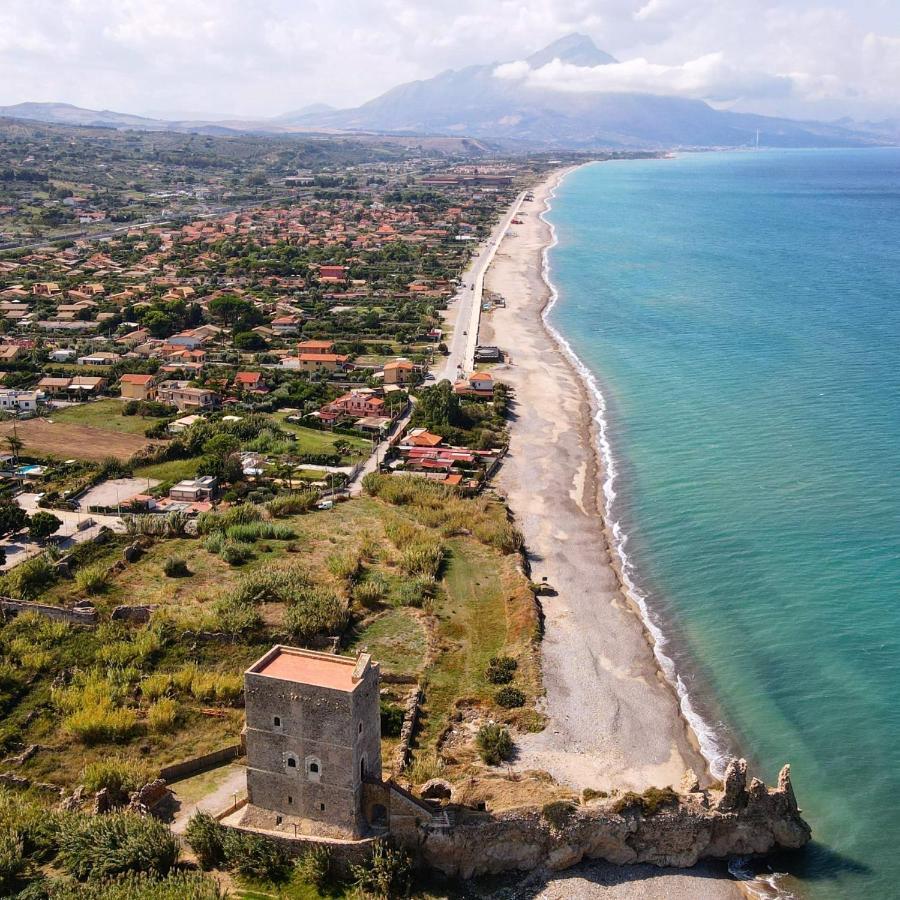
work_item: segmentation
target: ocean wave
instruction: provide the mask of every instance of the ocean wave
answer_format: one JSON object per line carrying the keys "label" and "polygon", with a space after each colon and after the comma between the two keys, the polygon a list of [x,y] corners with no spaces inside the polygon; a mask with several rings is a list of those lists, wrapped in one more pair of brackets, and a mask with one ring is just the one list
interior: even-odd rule
{"label": "ocean wave", "polygon": [[704,719],[692,701],[687,685],[678,671],[674,659],[665,651],[669,642],[661,626],[635,582],[633,564],[627,552],[628,535],[615,517],[616,481],[618,471],[610,441],[606,399],[593,372],[586,366],[565,338],[550,322],[549,317],[560,296],[550,274],[550,251],[559,243],[556,229],[546,216],[552,209],[552,201],[566,173],[564,173],[551,188],[540,218],[550,229],[551,239],[542,252],[542,276],[551,295],[541,314],[544,326],[564,352],[583,381],[595,404],[599,454],[603,473],[603,514],[612,538],[612,548],[618,558],[620,575],[625,592],[639,610],[645,627],[653,639],[653,652],[663,673],[676,692],[681,712],[696,736],[702,753],[713,775],[721,779],[731,755],[726,741],[717,728]]}

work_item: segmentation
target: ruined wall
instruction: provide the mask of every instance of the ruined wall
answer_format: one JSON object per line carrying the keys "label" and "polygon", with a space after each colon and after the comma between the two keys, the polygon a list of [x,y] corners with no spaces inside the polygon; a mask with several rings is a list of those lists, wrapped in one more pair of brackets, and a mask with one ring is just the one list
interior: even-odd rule
{"label": "ruined wall", "polygon": [[451,876],[467,878],[477,875],[538,868],[564,869],[584,859],[602,859],[617,864],[647,863],[660,866],[690,867],[702,859],[767,853],[777,848],[798,848],[810,841],[811,831],[800,815],[790,782],[789,767],[782,769],[777,789],[769,789],[755,777],[747,786],[746,762],[734,760],[729,767],[723,793],[696,791],[679,795],[678,802],[667,805],[648,816],[637,804],[617,812],[615,798],[572,807],[551,819],[540,809],[518,810],[496,815],[467,812],[457,814],[451,828],[438,830],[420,829],[416,840],[401,834],[399,840],[425,863]]}

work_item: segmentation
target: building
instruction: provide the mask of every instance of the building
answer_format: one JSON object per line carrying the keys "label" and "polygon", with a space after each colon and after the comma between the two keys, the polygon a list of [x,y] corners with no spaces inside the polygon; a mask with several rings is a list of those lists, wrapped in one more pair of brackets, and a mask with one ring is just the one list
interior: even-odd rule
{"label": "building", "polygon": [[155,400],[156,392],[154,381],[154,376],[146,374],[123,374],[120,379],[119,385],[122,399],[131,400]]}
{"label": "building", "polygon": [[319,418],[325,423],[333,423],[345,418],[378,417],[383,417],[385,412],[385,402],[383,398],[373,396],[370,392],[360,391],[352,391],[323,406],[319,411]]}
{"label": "building", "polygon": [[379,668],[365,652],[354,658],[276,645],[245,672],[247,790],[249,804],[284,816],[315,823],[317,833],[354,838],[367,832],[363,784],[382,781]]}
{"label": "building", "polygon": [[500,362],[502,357],[499,347],[492,345],[478,345],[475,350],[474,359],[477,362]]}
{"label": "building", "polygon": [[404,359],[398,359],[385,363],[383,368],[384,376],[384,384],[389,385],[405,385],[415,381],[416,377],[417,368],[411,361]]}
{"label": "building", "polygon": [[35,412],[37,408],[39,396],[37,391],[26,391],[10,389],[0,389],[0,410],[6,411],[25,412]]}
{"label": "building", "polygon": [[168,495],[170,499],[178,501],[191,502],[210,500],[214,498],[217,488],[217,479],[212,476],[202,476],[195,479],[186,479],[179,482],[170,489]]}
{"label": "building", "polygon": [[219,396],[213,391],[207,389],[190,387],[189,382],[181,380],[168,380],[159,384],[157,390],[158,401],[176,406],[179,410],[194,409],[210,409],[219,405]]}
{"label": "building", "polygon": [[120,357],[118,354],[106,352],[97,352],[80,357],[77,360],[78,365],[85,366],[109,366],[119,361]]}
{"label": "building", "polygon": [[241,392],[262,393],[266,393],[266,387],[265,382],[261,372],[238,371],[234,380],[234,389]]}
{"label": "building", "polygon": [[457,381],[454,385],[454,392],[459,395],[471,395],[489,399],[493,397],[494,384],[495,384],[493,377],[488,372],[475,372],[467,378]]}
{"label": "building", "polygon": [[282,359],[283,367],[311,373],[328,372],[334,372],[347,367],[349,356],[330,353],[301,353],[297,356],[289,356]]}

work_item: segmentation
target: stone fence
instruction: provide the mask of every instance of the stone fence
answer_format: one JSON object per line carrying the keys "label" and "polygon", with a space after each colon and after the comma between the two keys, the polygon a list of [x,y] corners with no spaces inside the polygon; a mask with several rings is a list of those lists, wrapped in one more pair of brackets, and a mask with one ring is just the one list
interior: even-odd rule
{"label": "stone fence", "polygon": [[97,624],[98,614],[93,606],[76,607],[68,608],[28,601],[17,600],[13,598],[0,597],[0,612],[3,618],[12,618],[24,612],[33,612],[53,620],[80,625],[93,626]]}
{"label": "stone fence", "polygon": [[174,782],[213,768],[222,764],[240,758],[244,753],[243,744],[236,744],[198,757],[161,768],[158,776],[168,783]]}

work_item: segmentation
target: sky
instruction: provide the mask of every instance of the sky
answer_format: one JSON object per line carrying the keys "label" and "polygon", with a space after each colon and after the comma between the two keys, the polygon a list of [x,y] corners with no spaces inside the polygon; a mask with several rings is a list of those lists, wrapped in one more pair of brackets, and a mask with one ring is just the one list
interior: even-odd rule
{"label": "sky", "polygon": [[[316,103],[353,107],[400,83],[473,64],[498,63],[493,75],[564,92],[644,90],[706,100],[721,108],[807,118],[874,119],[900,115],[900,0],[515,0],[92,0],[0,0],[0,105],[29,101],[56,101],[146,115],[221,117],[268,117]],[[591,68],[551,63],[535,71],[523,59],[529,54],[573,30],[585,33],[620,62],[616,65]]]}

